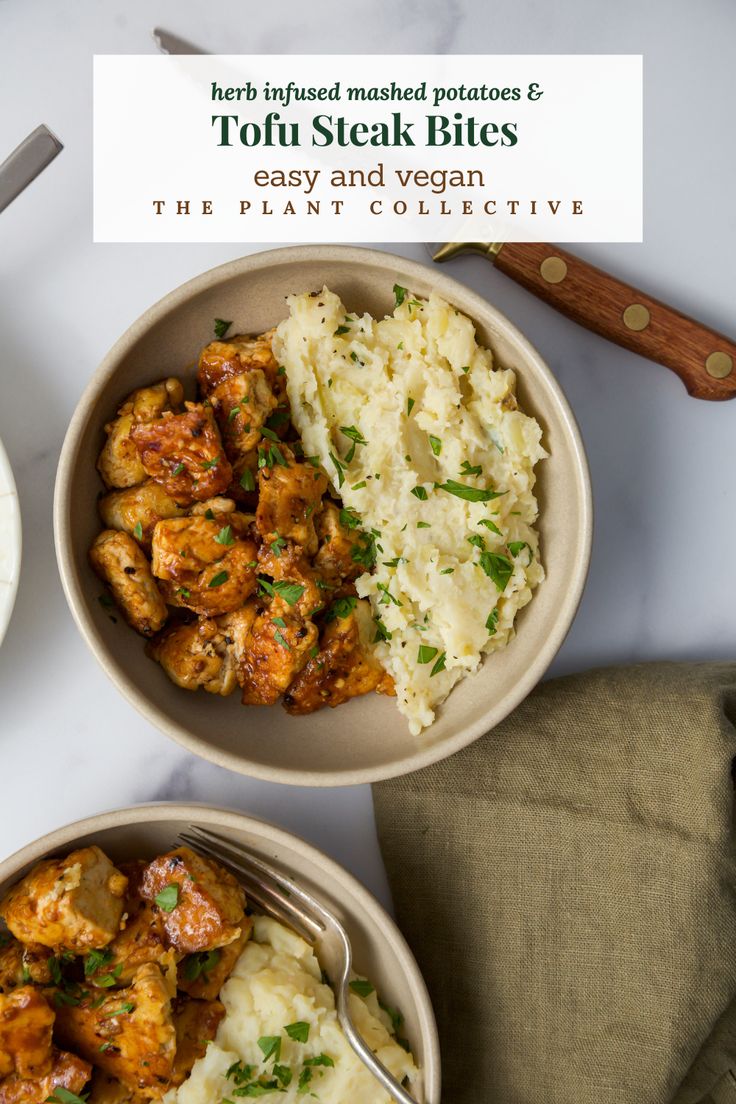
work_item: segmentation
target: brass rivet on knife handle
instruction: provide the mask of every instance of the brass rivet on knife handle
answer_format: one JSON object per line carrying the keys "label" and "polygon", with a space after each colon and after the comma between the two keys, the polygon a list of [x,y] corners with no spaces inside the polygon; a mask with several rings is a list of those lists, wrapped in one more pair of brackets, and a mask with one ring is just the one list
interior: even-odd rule
{"label": "brass rivet on knife handle", "polygon": [[547,283],[554,284],[561,283],[567,275],[568,270],[567,265],[563,259],[557,256],[549,256],[544,259],[540,266],[540,273],[542,277]]}
{"label": "brass rivet on knife handle", "polygon": [[643,331],[649,325],[651,318],[649,310],[643,304],[637,303],[633,303],[626,307],[623,313],[623,321],[626,327],[635,332]]}
{"label": "brass rivet on knife handle", "polygon": [[705,364],[706,370],[711,377],[717,379],[723,379],[729,376],[733,369],[733,358],[728,354],[721,351],[715,351],[707,357]]}

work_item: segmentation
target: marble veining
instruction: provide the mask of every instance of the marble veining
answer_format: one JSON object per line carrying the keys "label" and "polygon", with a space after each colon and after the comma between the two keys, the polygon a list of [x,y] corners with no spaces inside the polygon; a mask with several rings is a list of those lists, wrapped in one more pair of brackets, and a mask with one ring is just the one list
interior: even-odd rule
{"label": "marble veining", "polygon": [[[0,326],[4,386],[0,431],[15,472],[24,524],[23,572],[16,607],[0,656],[0,760],[4,782],[0,850],[3,855],[61,823],[104,809],[136,802],[181,798],[233,806],[280,823],[322,846],[388,901],[367,787],[319,792],[274,786],[231,774],[193,757],[162,736],[125,703],[86,650],[66,607],[55,566],[51,513],[55,467],[68,420],[91,372],[114,340],[150,303],[200,271],[253,250],[247,244],[172,246],[91,244],[91,70],[93,53],[149,53],[154,11],[142,0],[5,0],[3,10],[4,79],[18,93],[0,119],[0,159],[42,120],[61,136],[66,148],[48,170],[2,215]],[[726,136],[736,9],[712,4],[705,19],[685,0],[670,0],[664,24],[659,5],[595,0],[409,0],[401,6],[386,0],[316,0],[307,7],[292,0],[245,13],[241,0],[158,0],[154,20],[209,50],[224,52],[643,52],[645,73],[645,244],[575,246],[575,251],[723,330],[732,329],[736,282],[732,261],[736,214],[731,198],[736,156]],[[596,533],[589,583],[576,621],[551,671],[570,672],[598,663],[735,656],[732,559],[736,535],[734,405],[694,402],[672,374],[579,329],[473,256],[453,262],[450,272],[502,309],[542,352],[571,400],[588,449],[596,506]],[[682,135],[697,132],[707,158],[683,155]],[[683,234],[683,211],[707,195],[699,205],[697,233]],[[385,247],[425,261],[421,246]],[[30,57],[44,57],[44,66],[29,66]]]}

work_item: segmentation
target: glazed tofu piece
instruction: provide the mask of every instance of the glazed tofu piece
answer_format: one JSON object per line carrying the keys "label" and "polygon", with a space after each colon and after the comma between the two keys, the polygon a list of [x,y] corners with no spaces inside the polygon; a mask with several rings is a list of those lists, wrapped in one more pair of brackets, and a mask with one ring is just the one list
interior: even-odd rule
{"label": "glazed tofu piece", "polygon": [[165,596],[171,604],[184,607],[204,616],[217,616],[240,608],[256,588],[257,576],[257,546],[251,535],[248,519],[236,512],[227,515],[197,516],[165,520],[158,523],[154,531],[152,546],[152,568]]}
{"label": "glazed tofu piece", "polygon": [[145,473],[162,485],[168,495],[181,503],[201,501],[223,493],[231,481],[232,469],[224,453],[221,438],[210,407],[187,402],[183,413],[166,412],[160,419],[135,425],[131,432],[131,437],[138,451]]}
{"label": "glazed tofu piece", "polygon": [[224,868],[186,847],[180,847],[153,860],[143,874],[141,893],[158,905],[164,915],[164,923],[169,943],[181,953],[190,954],[226,946],[239,938],[243,930],[245,895],[235,878]]}
{"label": "glazed tofu piece", "polygon": [[38,944],[22,944],[8,933],[4,933],[0,948],[0,995],[29,982],[40,985],[47,985],[51,980],[51,973],[48,965],[49,949]]}
{"label": "glazed tofu piece", "polygon": [[216,496],[214,498],[195,503],[188,512],[193,516],[209,516],[210,513],[218,515],[231,513],[237,510],[236,502],[231,498],[224,496]]}
{"label": "glazed tofu piece", "polygon": [[173,989],[158,965],[149,962],[138,968],[129,987],[105,992],[104,996],[94,993],[75,1006],[63,1005],[57,1010],[56,1033],[65,1045],[140,1096],[150,1099],[160,1098],[166,1090],[172,1075],[176,1049],[176,1040],[171,1001]]}
{"label": "glazed tofu piece", "polygon": [[127,879],[97,846],[89,846],[72,852],[64,858],[43,860],[11,889],[0,904],[0,913],[10,930],[21,942],[40,944],[55,950],[64,949],[80,954],[107,946],[118,932],[123,911]]}
{"label": "glazed tofu piece", "polygon": [[146,549],[150,548],[153,531],[157,522],[163,519],[183,516],[186,512],[186,507],[179,505],[155,480],[149,479],[134,487],[110,492],[99,500],[98,507],[101,518],[106,528],[124,531],[134,538]]}
{"label": "glazed tofu piece", "polygon": [[278,597],[305,619],[309,619],[324,608],[329,603],[332,587],[324,582],[315,572],[299,547],[288,543],[282,546],[280,541],[270,545],[261,544],[258,554],[260,572],[273,580],[272,584],[262,583],[262,588],[274,597]]}
{"label": "glazed tofu piece", "polygon": [[44,1104],[60,1087],[78,1096],[81,1094],[91,1075],[92,1069],[90,1064],[77,1056],[54,1048],[52,1052],[52,1063],[49,1072],[38,1078],[26,1078],[14,1074],[0,1081],[0,1104]]}
{"label": "glazed tofu piece", "polygon": [[31,986],[22,986],[5,995],[0,995],[0,1078],[16,1073],[20,1078],[36,1078],[46,1075],[52,1068],[52,1029],[55,1017],[53,1011],[40,991]]}
{"label": "glazed tofu piece", "polygon": [[128,1104],[133,1101],[139,1101],[146,1098],[138,1097],[136,1093],[117,1079],[98,1069],[93,1071],[91,1082],[88,1088],[88,1104]]}
{"label": "glazed tofu piece", "polygon": [[172,1080],[174,1085],[181,1085],[191,1071],[195,1061],[204,1056],[208,1042],[214,1039],[218,1027],[225,1014],[224,1005],[218,1000],[195,1000],[185,997],[177,999],[174,1008],[174,1022],[176,1033],[176,1054]]}
{"label": "glazed tofu piece", "polygon": [[253,927],[253,920],[246,914],[241,925],[241,935],[232,943],[208,952],[201,952],[185,957],[180,963],[178,969],[178,988],[190,996],[205,1001],[215,1000],[218,996],[223,984],[227,980],[251,935]]}
{"label": "glazed tofu piece", "polygon": [[318,654],[311,658],[289,687],[284,699],[284,706],[291,715],[303,715],[327,706],[335,707],[354,697],[373,691],[390,695],[394,693],[393,681],[370,650],[371,633],[376,633],[369,603],[360,599],[346,616],[335,616],[325,625]]}
{"label": "glazed tofu piece", "polygon": [[321,470],[308,463],[300,463],[289,456],[287,465],[264,466],[260,468],[258,475],[259,498],[256,513],[256,527],[262,539],[269,544],[279,540],[289,541],[301,547],[308,557],[317,551],[318,544],[314,521],[314,515],[327,488],[327,478]]}
{"label": "glazed tofu piece", "polygon": [[128,488],[140,483],[147,477],[137,449],[131,438],[131,432],[136,425],[160,418],[164,412],[178,408],[183,400],[183,387],[176,378],[169,378],[157,384],[134,391],[119,408],[117,418],[105,426],[107,439],[98,459],[97,466],[105,485],[110,488]]}
{"label": "glazed tofu piece", "polygon": [[287,602],[277,597],[269,605],[255,620],[240,670],[240,682],[243,688],[242,702],[246,705],[270,705],[275,703],[307,663],[313,650],[317,647],[318,631],[315,625],[295,612]]}
{"label": "glazed tofu piece", "polygon": [[147,865],[143,859],[119,865],[120,870],[128,879],[121,929],[105,950],[85,959],[85,981],[94,986],[110,987],[110,978],[115,978],[115,984],[122,986],[129,985],[139,967],[148,963],[154,963],[160,966],[165,975],[176,968],[175,956],[168,946],[161,911],[141,894],[140,887],[143,873]]}
{"label": "glazed tofu piece", "polygon": [[[345,580],[352,581],[367,569],[353,557],[353,550],[360,550],[360,544],[356,536],[354,520],[355,516],[348,511],[342,510],[333,502],[325,501],[314,521],[319,542],[319,547],[313,561],[315,569],[331,584],[338,586]],[[342,518],[349,524],[344,524]]]}
{"label": "glazed tofu piece", "polygon": [[169,678],[180,688],[193,691],[203,688],[206,692],[226,696],[233,692],[237,685],[237,672],[235,659],[216,620],[209,618],[203,618],[187,624],[171,625],[155,638],[148,647],[147,654],[162,666]]}
{"label": "glazed tofu piece", "polygon": [[203,349],[200,355],[198,369],[198,382],[201,394],[207,398],[213,389],[226,380],[247,371],[262,370],[273,392],[280,397],[285,391],[285,374],[281,372],[272,352],[272,340],[275,332],[273,329],[257,336],[236,335],[226,341],[213,341]]}
{"label": "glazed tofu piece", "polygon": [[110,588],[116,603],[131,627],[148,638],[161,629],[166,621],[168,614],[166,604],[154,580],[148,560],[135,539],[127,533],[109,528],[98,535],[89,552],[90,563],[96,573]]}
{"label": "glazed tofu piece", "polygon": [[260,430],[278,404],[264,373],[261,369],[254,369],[225,379],[212,389],[209,396],[218,423],[228,456],[233,460],[255,448],[262,439]]}

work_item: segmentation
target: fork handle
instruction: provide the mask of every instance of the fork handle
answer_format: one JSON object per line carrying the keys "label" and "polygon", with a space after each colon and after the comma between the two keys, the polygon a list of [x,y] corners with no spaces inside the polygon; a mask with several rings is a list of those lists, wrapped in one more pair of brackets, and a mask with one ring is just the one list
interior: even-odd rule
{"label": "fork handle", "polygon": [[724,336],[562,249],[547,243],[506,243],[485,252],[498,269],[575,322],[615,343],[668,367],[680,377],[691,397],[709,400],[722,400],[736,397],[736,343]]}

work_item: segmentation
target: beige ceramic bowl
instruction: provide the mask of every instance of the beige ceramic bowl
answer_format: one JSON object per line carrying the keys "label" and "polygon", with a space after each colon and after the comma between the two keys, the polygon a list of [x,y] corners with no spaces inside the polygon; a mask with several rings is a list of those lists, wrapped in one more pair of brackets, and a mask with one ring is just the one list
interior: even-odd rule
{"label": "beige ceramic bowl", "polygon": [[412,1090],[420,1104],[440,1104],[440,1058],[436,1025],[427,990],[411,951],[391,918],[365,888],[337,863],[289,833],[260,820],[226,810],[197,805],[163,804],[126,808],[98,815],[64,826],[25,847],[0,864],[0,897],[41,858],[95,843],[115,861],[154,856],[173,847],[179,833],[194,824],[217,830],[282,870],[320,898],[343,921],[352,942],[355,971],[369,978],[386,1004],[401,1011],[405,1021],[404,1032],[421,1073]]}
{"label": "beige ceramic bowl", "polygon": [[[69,427],[59,464],[55,501],[55,537],[61,577],[71,610],[87,643],[118,688],[151,722],[194,752],[228,768],[268,780],[305,785],[336,785],[373,781],[410,772],[454,753],[496,725],[525,697],[542,676],[567,634],[581,597],[589,561],[591,534],[591,502],[588,469],[576,424],[562,392],[541,357],[512,324],[483,299],[438,271],[390,254],[341,246],[302,246],[252,255],[211,270],[172,292],[135,322],[108,354],[88,385]],[[179,690],[144,653],[144,641],[123,623],[113,624],[98,600],[102,587],[87,564],[87,551],[100,526],[95,503],[101,486],[94,463],[103,441],[103,426],[130,390],[169,375],[183,375],[192,386],[198,350],[212,338],[214,318],[233,319],[232,332],[262,332],[286,316],[285,295],[327,285],[342,297],[350,311],[368,311],[379,317],[392,310],[396,282],[421,295],[436,291],[475,321],[480,341],[489,345],[501,366],[516,368],[521,406],[541,422],[550,457],[539,465],[541,551],[547,578],[518,619],[516,639],[452,692],[431,728],[415,739],[391,699],[372,694],[305,717],[289,717],[281,707],[244,708],[236,694],[227,699]]]}

